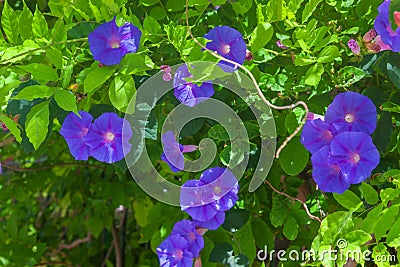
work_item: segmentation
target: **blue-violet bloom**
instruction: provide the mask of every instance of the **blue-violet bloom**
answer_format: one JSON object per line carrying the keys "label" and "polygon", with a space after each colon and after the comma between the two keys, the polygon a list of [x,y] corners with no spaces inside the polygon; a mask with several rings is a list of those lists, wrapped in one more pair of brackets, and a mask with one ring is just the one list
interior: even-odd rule
{"label": "blue-violet bloom", "polygon": [[181,209],[189,214],[195,221],[205,222],[214,218],[218,212],[223,212],[233,207],[238,199],[237,195],[239,188],[239,186],[236,178],[230,170],[220,167],[214,167],[204,171],[200,177],[200,180],[189,180],[182,186],[180,199]]}
{"label": "blue-violet bloom", "polygon": [[303,128],[301,136],[301,142],[308,151],[312,153],[316,152],[318,150],[324,146],[329,145],[333,137],[337,130],[331,124],[321,120],[322,119],[316,119],[314,120],[307,120]]}
{"label": "blue-violet bloom", "polygon": [[203,236],[198,233],[195,224],[189,220],[182,220],[178,222],[177,222],[174,227],[172,231],[172,234],[178,234],[185,238],[188,243],[187,244],[187,248],[189,252],[191,252],[194,257],[198,257],[199,256],[199,252],[204,248],[204,240]]}
{"label": "blue-violet bloom", "polygon": [[[241,33],[235,29],[228,26],[217,26],[204,35],[204,39],[205,38],[211,41],[206,44],[206,48],[216,52],[223,57],[232,61],[242,64],[244,63],[246,56],[246,44],[243,38]],[[218,64],[224,71],[229,72],[233,72],[236,68],[233,64],[223,61]]]}
{"label": "blue-violet bloom", "polygon": [[350,186],[350,184],[345,178],[339,167],[335,158],[334,159],[330,153],[329,146],[325,146],[320,149],[313,154],[311,158],[312,163],[313,167],[312,175],[314,180],[317,184],[320,190],[326,192],[332,192],[340,194],[347,190]]}
{"label": "blue-violet bloom", "polygon": [[184,237],[179,234],[172,234],[160,244],[156,250],[159,258],[160,267],[192,267],[193,263],[194,256],[189,252],[188,247],[188,241]]}
{"label": "blue-violet bloom", "polygon": [[173,82],[174,92],[175,97],[183,104],[192,107],[212,96],[214,93],[213,85],[209,82],[203,82],[200,86],[196,84],[186,81],[186,78],[192,77],[192,75],[189,71],[187,65],[181,65],[177,70],[175,74]]}
{"label": "blue-violet bloom", "polygon": [[111,163],[122,160],[129,152],[132,145],[128,142],[132,136],[132,130],[128,121],[120,117],[115,113],[104,113],[96,119],[86,136],[84,138],[86,142],[90,147],[90,155],[102,162]]}
{"label": "blue-violet bloom", "polygon": [[79,111],[79,114],[81,117],[72,112],[67,115],[63,123],[61,128],[60,133],[66,141],[73,157],[77,160],[87,160],[89,156],[90,149],[86,142],[84,138],[85,138],[91,127],[93,118],[91,114],[83,111]]}
{"label": "blue-violet bloom", "polygon": [[380,158],[379,152],[373,143],[371,138],[368,134],[361,132],[345,132],[337,135],[332,141],[330,145],[330,153],[335,158],[340,169],[347,183],[354,184],[358,184],[366,179],[370,176],[373,169],[379,164]]}
{"label": "blue-violet bloom", "polygon": [[376,129],[377,113],[374,103],[367,97],[355,92],[348,91],[337,95],[329,106],[325,115],[325,121],[333,124],[336,129],[340,132],[348,131],[363,132],[370,134]]}
{"label": "blue-violet bloom", "polygon": [[106,65],[112,65],[119,64],[122,58],[128,53],[133,53],[138,50],[142,33],[138,28],[130,23],[126,23],[120,27],[117,26],[115,16],[112,21],[104,23],[97,27],[88,37],[89,47],[94,59],[100,61],[101,64]]}
{"label": "blue-violet bloom", "polygon": [[398,27],[397,27],[396,31],[393,31],[391,23],[389,18],[390,6],[390,0],[385,0],[378,8],[378,15],[375,20],[374,27],[378,35],[380,35],[383,42],[391,47],[393,52],[400,52],[400,27],[397,21],[400,20],[398,13],[394,13],[396,23]]}
{"label": "blue-violet bloom", "polygon": [[161,159],[168,164],[173,172],[178,172],[184,169],[184,158],[183,153],[187,153],[195,151],[198,147],[194,145],[182,145],[177,142],[175,133],[172,131],[168,131],[162,135],[163,152],[161,156]]}

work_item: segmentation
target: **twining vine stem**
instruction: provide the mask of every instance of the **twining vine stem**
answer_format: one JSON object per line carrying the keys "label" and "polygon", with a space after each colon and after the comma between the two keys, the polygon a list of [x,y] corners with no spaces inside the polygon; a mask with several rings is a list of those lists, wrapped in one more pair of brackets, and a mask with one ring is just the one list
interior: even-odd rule
{"label": "twining vine stem", "polygon": [[[299,101],[293,104],[284,106],[278,106],[273,104],[266,99],[259,86],[255,78],[249,69],[238,63],[234,61],[228,59],[221,56],[215,52],[209,49],[197,40],[193,34],[189,22],[189,18],[188,14],[189,10],[189,5],[188,0],[186,0],[186,25],[190,36],[194,41],[198,45],[213,56],[219,59],[227,62],[243,70],[251,79],[256,89],[259,96],[265,104],[274,109],[278,110],[293,109],[299,106],[303,106],[305,111],[305,115],[302,120],[302,121],[292,134],[289,135],[277,150],[275,157],[278,158],[282,150],[288,143],[288,142],[300,132],[307,119],[309,111],[306,103],[302,101]],[[290,199],[293,201],[297,201],[301,203],[307,214],[309,218],[321,222],[321,219],[311,214],[305,202],[295,197],[289,195],[276,189],[267,179],[265,182],[273,191]]]}

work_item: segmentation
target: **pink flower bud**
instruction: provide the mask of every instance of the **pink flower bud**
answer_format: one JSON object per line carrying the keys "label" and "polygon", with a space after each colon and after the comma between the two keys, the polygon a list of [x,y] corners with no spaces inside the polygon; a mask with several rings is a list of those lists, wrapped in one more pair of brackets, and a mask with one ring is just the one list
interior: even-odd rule
{"label": "pink flower bud", "polygon": [[282,40],[278,40],[276,43],[277,46],[282,49],[287,49],[288,47],[284,45],[281,41]]}
{"label": "pink flower bud", "polygon": [[1,127],[4,131],[8,131],[8,130],[7,126],[3,123],[1,123]]}
{"label": "pink flower bud", "polygon": [[324,121],[324,116],[319,114],[314,114],[316,113],[309,112],[307,118],[307,120],[311,120],[322,119],[320,120]]}
{"label": "pink flower bud", "polygon": [[161,71],[164,71],[166,73],[170,73],[171,71],[171,67],[168,65],[163,65],[161,66],[160,67]]}
{"label": "pink flower bud", "polygon": [[251,51],[247,50],[246,51],[246,55],[245,60],[249,61],[254,59],[254,57]]}
{"label": "pink flower bud", "polygon": [[377,35],[374,40],[374,44],[379,46],[380,47],[380,51],[391,50],[392,50],[391,46],[384,43],[382,40],[380,35]]}
{"label": "pink flower bud", "polygon": [[196,259],[194,265],[194,267],[202,267],[202,262],[200,257],[199,257],[197,258]]}
{"label": "pink flower bud", "polygon": [[354,54],[359,55],[360,55],[360,47],[355,39],[350,39],[348,42],[348,46]]}
{"label": "pink flower bud", "polygon": [[371,29],[363,36],[363,40],[366,42],[370,42],[375,38],[377,34],[375,30],[374,29]]}
{"label": "pink flower bud", "polygon": [[170,81],[172,78],[172,74],[169,72],[165,72],[163,75],[163,80],[166,81]]}
{"label": "pink flower bud", "polygon": [[398,11],[394,11],[394,20],[397,26],[400,27],[400,12]]}

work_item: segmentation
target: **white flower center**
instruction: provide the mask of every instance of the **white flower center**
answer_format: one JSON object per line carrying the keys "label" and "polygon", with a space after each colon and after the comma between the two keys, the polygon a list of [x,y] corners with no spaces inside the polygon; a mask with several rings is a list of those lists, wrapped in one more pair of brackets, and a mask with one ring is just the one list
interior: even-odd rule
{"label": "white flower center", "polygon": [[360,155],[358,153],[354,153],[356,154],[353,154],[351,158],[353,159],[351,160],[355,163],[358,163],[360,160]]}
{"label": "white flower center", "polygon": [[345,121],[349,123],[353,122],[354,120],[354,116],[351,114],[347,114],[345,117]]}
{"label": "white flower center", "polygon": [[112,132],[107,132],[105,135],[106,142],[107,141],[109,141],[110,142],[114,140],[115,136]]}
{"label": "white flower center", "polygon": [[216,194],[220,194],[222,190],[220,186],[216,186],[215,188],[214,186],[214,193]]}
{"label": "white flower center", "polygon": [[222,45],[221,53],[225,55],[226,54],[230,53],[230,46],[228,45],[224,45],[223,47]]}
{"label": "white flower center", "polygon": [[111,44],[111,48],[114,48],[115,49],[120,47],[120,45],[118,41],[112,41]]}

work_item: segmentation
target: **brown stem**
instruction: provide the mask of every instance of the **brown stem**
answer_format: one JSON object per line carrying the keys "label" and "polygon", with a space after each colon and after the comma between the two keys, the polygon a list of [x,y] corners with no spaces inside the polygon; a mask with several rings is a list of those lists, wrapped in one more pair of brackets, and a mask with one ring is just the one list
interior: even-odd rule
{"label": "brown stem", "polygon": [[11,137],[1,142],[0,143],[0,147],[2,147],[13,142],[15,139],[15,137]]}
{"label": "brown stem", "polygon": [[275,156],[279,158],[280,153],[290,140],[299,133],[302,127],[305,123],[307,119],[308,113],[308,107],[306,103],[302,101],[299,101],[293,104],[284,106],[276,106],[266,99],[259,86],[256,80],[251,71],[242,65],[234,61],[225,58],[216,53],[208,48],[202,44],[195,38],[190,29],[188,13],[189,9],[188,0],[186,0],[186,24],[188,28],[188,32],[189,34],[196,44],[203,48],[206,51],[215,57],[226,62],[230,63],[246,72],[251,79],[256,89],[259,96],[265,104],[272,108],[279,110],[292,109],[298,106],[302,106],[305,110],[306,114],[302,120],[302,122],[291,135],[290,134],[278,149]]}
{"label": "brown stem", "polygon": [[89,231],[87,235],[85,238],[79,239],[78,239],[74,241],[70,244],[60,244],[59,243],[57,252],[59,252],[64,249],[70,250],[80,245],[81,244],[86,243],[91,241],[92,235]]}
{"label": "brown stem", "polygon": [[122,267],[121,260],[121,249],[119,241],[118,233],[114,225],[115,224],[112,224],[111,229],[115,251],[115,258],[116,264],[115,262],[115,267]]}
{"label": "brown stem", "polygon": [[278,194],[282,195],[288,198],[293,201],[297,201],[301,203],[307,214],[309,218],[313,219],[314,220],[318,220],[316,221],[321,222],[321,219],[318,217],[311,214],[306,204],[306,203],[299,199],[295,197],[293,197],[284,192],[282,192],[278,190],[267,180],[263,181],[270,186],[269,187]]}
{"label": "brown stem", "polygon": [[51,169],[58,166],[75,166],[80,167],[95,168],[103,170],[104,170],[106,169],[107,168],[99,165],[94,165],[83,163],[77,163],[73,162],[67,163],[61,163],[44,166],[33,168],[23,168],[10,165],[6,164],[3,162],[1,162],[2,166],[3,167],[11,170],[20,172],[33,171],[41,171]]}
{"label": "brown stem", "polygon": [[39,263],[33,266],[36,266],[34,267],[43,266],[54,265],[69,266],[73,266],[72,264],[61,262],[45,262],[43,263]]}

